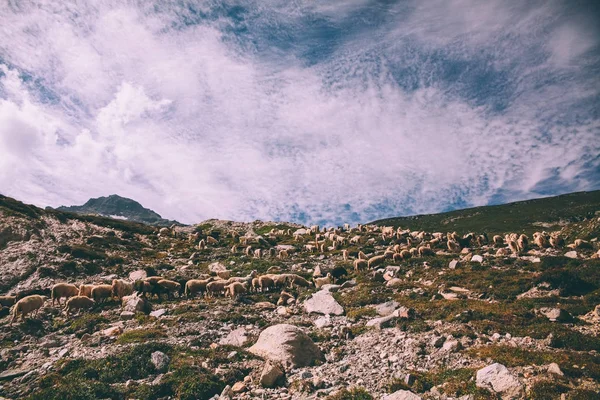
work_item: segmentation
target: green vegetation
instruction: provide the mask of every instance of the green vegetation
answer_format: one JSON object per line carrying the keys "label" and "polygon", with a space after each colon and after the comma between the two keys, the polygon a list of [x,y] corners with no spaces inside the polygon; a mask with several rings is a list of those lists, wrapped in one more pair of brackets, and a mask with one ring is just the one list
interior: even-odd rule
{"label": "green vegetation", "polygon": [[353,388],[351,389],[343,389],[330,396],[326,397],[326,400],[371,400],[375,398],[371,395],[363,388]]}
{"label": "green vegetation", "polygon": [[541,228],[533,223],[545,223],[558,225],[562,220],[572,222],[594,217],[596,211],[600,210],[600,191],[593,191],[568,194],[559,196],[518,202],[494,206],[486,206],[448,212],[444,213],[382,219],[373,223],[380,225],[408,228],[412,230],[425,230],[431,232],[439,231],[478,232],[485,232],[489,234],[501,234],[507,232],[521,232],[530,234],[538,230],[548,230],[552,228]]}
{"label": "green vegetation", "polygon": [[127,331],[120,335],[117,340],[117,344],[123,344],[141,342],[145,342],[154,339],[158,339],[166,337],[166,335],[164,331],[160,329],[152,328],[146,329],[136,329]]}
{"label": "green vegetation", "polygon": [[445,394],[449,396],[456,397],[467,395],[473,395],[476,400],[490,399],[490,394],[487,390],[476,387],[475,382],[471,379],[475,374],[475,369],[462,368],[464,369],[445,369],[426,372],[418,372],[412,371],[410,374],[412,378],[407,381],[400,379],[394,379],[388,383],[387,388],[388,392],[392,393],[399,390],[407,390],[418,393],[423,393],[435,386],[443,385],[442,389]]}

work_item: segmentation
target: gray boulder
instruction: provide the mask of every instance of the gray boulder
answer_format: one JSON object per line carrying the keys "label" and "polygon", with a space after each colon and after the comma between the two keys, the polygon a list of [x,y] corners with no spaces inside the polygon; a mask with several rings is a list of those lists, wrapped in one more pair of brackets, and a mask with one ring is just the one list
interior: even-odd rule
{"label": "gray boulder", "polygon": [[330,292],[325,290],[320,291],[315,293],[309,299],[304,302],[304,308],[307,313],[313,313],[339,315],[343,315],[344,311],[342,307],[333,297]]}
{"label": "gray boulder", "polygon": [[503,365],[498,363],[495,363],[477,371],[476,378],[476,383],[477,387],[485,388],[501,395],[502,399],[514,399],[519,397],[522,393],[523,387],[519,380]]}

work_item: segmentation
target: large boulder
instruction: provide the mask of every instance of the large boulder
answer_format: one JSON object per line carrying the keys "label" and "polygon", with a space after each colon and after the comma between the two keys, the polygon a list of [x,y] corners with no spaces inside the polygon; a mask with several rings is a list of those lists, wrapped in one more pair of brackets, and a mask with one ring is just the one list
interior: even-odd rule
{"label": "large boulder", "polygon": [[301,329],[295,326],[287,324],[278,324],[270,327],[261,332],[257,341],[248,351],[254,354],[273,361],[281,362],[286,367],[290,366],[294,368],[308,366],[312,365],[316,360],[324,361],[325,359],[321,351]]}
{"label": "large boulder", "polygon": [[208,267],[209,271],[214,274],[218,274],[219,272],[223,273],[223,272],[227,271],[227,267],[223,264],[219,262],[213,262],[215,263],[211,263]]}
{"label": "large boulder", "polygon": [[421,397],[407,390],[399,390],[391,394],[385,395],[382,400],[421,400]]}
{"label": "large boulder", "polygon": [[320,291],[315,293],[309,299],[304,302],[304,308],[307,313],[313,313],[339,315],[343,315],[344,310],[340,304],[335,300],[330,292],[325,290]]}
{"label": "large boulder", "polygon": [[476,378],[476,383],[477,387],[485,388],[501,395],[502,399],[514,399],[519,397],[522,393],[523,387],[519,380],[503,365],[498,363],[495,363],[477,371]]}
{"label": "large boulder", "polygon": [[128,296],[124,296],[122,299],[122,305],[123,311],[128,312],[142,312],[146,314],[150,312],[152,308],[150,302],[144,297],[140,296],[136,293]]}

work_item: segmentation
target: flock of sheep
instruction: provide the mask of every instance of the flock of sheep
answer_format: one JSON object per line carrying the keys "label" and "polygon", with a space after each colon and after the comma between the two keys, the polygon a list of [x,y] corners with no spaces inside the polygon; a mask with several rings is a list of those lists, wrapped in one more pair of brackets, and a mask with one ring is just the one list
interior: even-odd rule
{"label": "flock of sheep", "polygon": [[[245,246],[244,253],[248,256],[258,258],[269,256],[285,259],[292,255],[292,250],[303,252],[334,252],[347,262],[354,255],[353,266],[356,271],[372,269],[390,260],[397,262],[414,257],[435,256],[437,252],[461,253],[466,248],[480,247],[496,248],[497,257],[523,253],[533,246],[543,249],[549,247],[558,248],[564,246],[564,241],[559,233],[535,232],[531,241],[527,235],[512,233],[503,236],[495,235],[490,242],[486,234],[476,235],[472,233],[461,236],[454,232],[450,233],[414,231],[369,225],[360,225],[351,229],[347,223],[344,227],[320,230],[318,226],[313,226],[309,229],[287,230],[273,229],[266,236],[276,241],[286,236],[294,238],[301,245],[288,247],[279,251],[260,236],[242,236],[236,231],[229,232],[234,242],[231,253],[238,253],[240,246]],[[320,268],[315,269],[312,282],[295,273],[279,273],[279,267],[271,267],[267,273],[259,276],[255,270],[243,277],[230,277],[230,271],[219,271],[214,275],[183,281],[176,281],[157,276],[153,276],[131,282],[121,279],[114,279],[111,284],[88,285],[84,284],[57,283],[51,289],[51,301],[53,306],[65,299],[64,310],[68,316],[72,311],[90,309],[96,304],[115,298],[125,302],[129,296],[160,297],[164,294],[170,299],[176,295],[190,298],[199,295],[211,297],[224,296],[235,298],[250,292],[266,292],[282,290],[277,305],[286,304],[294,301],[294,296],[284,290],[294,287],[319,287],[332,283],[348,274],[344,267],[335,267],[324,276]],[[0,296],[0,306],[12,307],[10,323],[29,314],[36,315],[49,297],[40,295],[31,295],[17,300],[17,296]],[[219,241],[213,237],[199,233],[189,235],[188,240],[202,250],[210,246],[219,246]],[[388,246],[383,253],[369,256],[361,250],[361,246],[374,244]],[[593,249],[591,243],[578,239],[567,247],[582,249]],[[163,237],[173,234],[169,228],[161,228],[159,235]],[[267,253],[261,248],[252,247],[253,243],[263,247],[271,246]]]}

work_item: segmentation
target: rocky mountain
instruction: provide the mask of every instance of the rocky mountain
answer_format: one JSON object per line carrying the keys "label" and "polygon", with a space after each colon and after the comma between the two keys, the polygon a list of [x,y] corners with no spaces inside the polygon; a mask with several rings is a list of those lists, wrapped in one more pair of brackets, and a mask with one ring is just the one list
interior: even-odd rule
{"label": "rocky mountain", "polygon": [[[545,234],[518,238],[514,245],[511,236],[485,240],[477,230],[474,237],[461,230],[456,237],[369,225],[325,232],[291,223],[207,221],[194,226],[156,227],[124,220],[38,208],[0,195],[0,398],[15,399],[324,399],[333,400],[370,399],[597,399],[600,395],[600,251],[598,240],[600,217],[584,215]],[[55,296],[55,300],[30,300],[29,295]],[[72,296],[70,285],[93,298]],[[442,226],[431,231],[447,232]],[[83,285],[93,285],[90,293]],[[19,311],[32,311],[23,317]]]}
{"label": "rocky mountain", "polygon": [[93,198],[87,201],[84,205],[78,206],[62,206],[57,208],[57,210],[82,214],[98,215],[118,219],[123,219],[158,226],[170,226],[174,224],[181,225],[180,222],[164,219],[157,213],[149,209],[145,208],[139,203],[131,199],[122,197],[114,194],[106,197]]}

